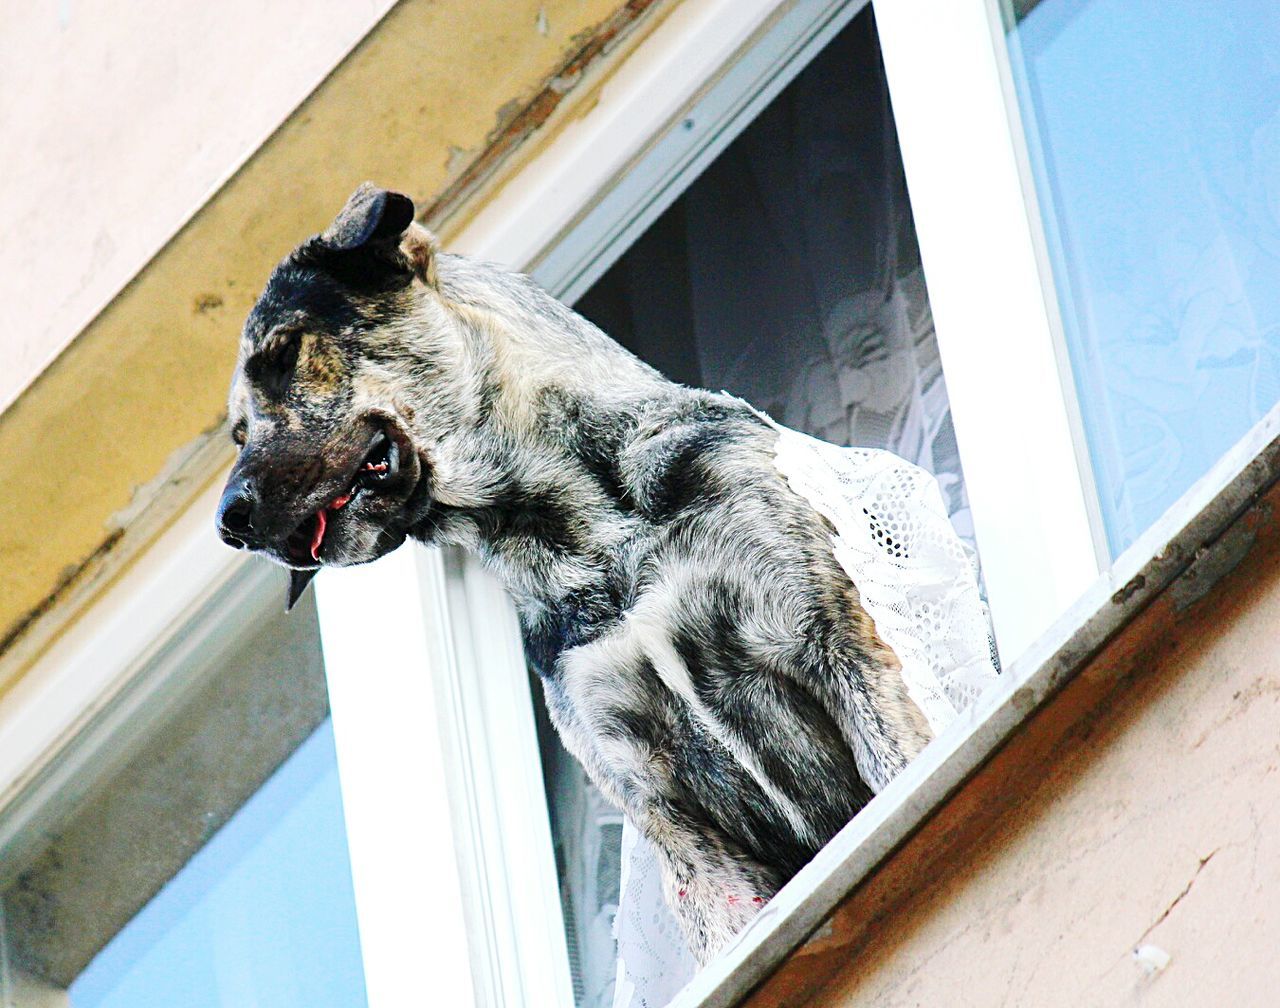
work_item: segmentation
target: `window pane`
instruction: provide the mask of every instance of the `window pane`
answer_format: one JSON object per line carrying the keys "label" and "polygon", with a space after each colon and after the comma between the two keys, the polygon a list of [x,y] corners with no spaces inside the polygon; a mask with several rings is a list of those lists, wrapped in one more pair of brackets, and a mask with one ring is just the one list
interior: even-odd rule
{"label": "window pane", "polygon": [[279,606],[286,590],[282,571],[252,562],[172,635],[156,643],[156,651],[106,709],[66,746],[55,769],[66,785],[24,806],[24,827],[0,855],[0,940],[0,985],[64,993],[73,1008],[131,1008],[177,1004],[189,1008],[358,1008],[366,1004],[347,844],[314,600],[306,596],[289,615]]}
{"label": "window pane", "polygon": [[1246,0],[1225,4],[1186,0],[1019,0],[1011,6],[1010,52],[1078,394],[1112,554],[1119,554],[1280,399],[1280,179],[1280,8],[1271,0]]}
{"label": "window pane", "polygon": [[366,1004],[331,724],[327,718],[271,778],[111,942],[70,986],[71,1008],[136,1008],[141,1005],[182,1005],[186,1008],[293,1006],[312,1008],[350,1008]]}

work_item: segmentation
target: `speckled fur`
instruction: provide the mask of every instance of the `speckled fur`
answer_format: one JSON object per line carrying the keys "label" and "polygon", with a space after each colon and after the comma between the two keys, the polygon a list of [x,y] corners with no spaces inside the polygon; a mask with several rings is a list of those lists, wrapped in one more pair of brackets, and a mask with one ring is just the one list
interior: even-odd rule
{"label": "speckled fur", "polygon": [[541,680],[552,722],[592,779],[659,850],[667,894],[696,956],[705,962],[928,741],[930,731],[904,688],[896,658],[876,636],[855,589],[834,559],[826,522],[788,487],[772,463],[776,433],[742,401],[670,383],[523,276],[437,250],[405,199],[364,186],[325,234],[303,244],[278,267],[247,323],[231,395],[231,419],[245,447],[233,479],[254,479],[271,527],[257,547],[281,559],[277,541],[342,490],[372,429],[392,422],[413,447],[413,474],[384,494],[366,494],[332,518],[323,561],[338,564],[365,562],[396,547],[405,537],[474,550],[509,589],[518,610],[528,657]]}

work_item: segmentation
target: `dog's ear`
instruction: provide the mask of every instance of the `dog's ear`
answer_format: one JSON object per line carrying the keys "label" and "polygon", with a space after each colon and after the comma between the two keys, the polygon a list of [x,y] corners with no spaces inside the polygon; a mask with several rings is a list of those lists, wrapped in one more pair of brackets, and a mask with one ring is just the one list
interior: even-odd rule
{"label": "dog's ear", "polygon": [[[414,203],[404,194],[378,188],[367,182],[357,188],[333,222],[319,237],[319,244],[330,253],[372,253],[373,260],[393,269],[415,273],[426,283],[436,286],[435,258],[439,243],[432,233],[414,221]],[[330,265],[338,265],[331,256]]]}
{"label": "dog's ear", "polygon": [[320,236],[321,242],[331,250],[349,252],[372,247],[396,248],[403,233],[413,222],[415,210],[412,200],[403,194],[378,188],[366,181],[357,188],[333,222]]}

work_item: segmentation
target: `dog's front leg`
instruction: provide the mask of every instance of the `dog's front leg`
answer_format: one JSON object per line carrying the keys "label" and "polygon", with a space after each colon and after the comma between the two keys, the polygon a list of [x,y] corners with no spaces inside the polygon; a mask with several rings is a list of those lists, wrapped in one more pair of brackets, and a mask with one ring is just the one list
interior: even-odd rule
{"label": "dog's front leg", "polygon": [[679,825],[665,812],[652,807],[646,815],[646,823],[636,823],[655,846],[662,871],[665,897],[680,923],[690,949],[700,964],[705,964],[743,929],[776,892],[780,884],[770,871],[741,854],[735,853],[715,834]]}
{"label": "dog's front leg", "polygon": [[783,881],[776,872],[752,859],[710,818],[679,769],[678,751],[688,727],[687,713],[656,672],[633,622],[628,621],[604,638],[562,654],[554,676],[544,679],[544,692],[551,717],[567,748],[582,764],[595,784],[631,821],[655,847],[663,878],[664,897],[682,926],[689,947],[699,962],[706,962],[745,925],[774,894]]}

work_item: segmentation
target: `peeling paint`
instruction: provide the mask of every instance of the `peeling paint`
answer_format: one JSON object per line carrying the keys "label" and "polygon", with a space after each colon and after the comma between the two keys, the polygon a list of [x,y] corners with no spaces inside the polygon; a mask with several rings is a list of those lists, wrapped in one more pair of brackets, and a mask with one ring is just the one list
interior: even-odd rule
{"label": "peeling paint", "polygon": [[91,554],[79,563],[64,568],[54,589],[32,609],[14,623],[0,635],[0,653],[4,653],[61,599],[83,573],[99,565],[116,547],[124,534],[124,530],[117,528],[106,537]]}
{"label": "peeling paint", "polygon": [[504,131],[519,118],[526,108],[526,104],[520,100],[513,98],[502,104],[495,113],[495,128],[488,134],[487,143],[491,144],[501,137]]}
{"label": "peeling paint", "polygon": [[1116,605],[1122,605],[1127,602],[1143,589],[1146,585],[1146,579],[1144,575],[1139,574],[1133,578],[1111,597],[1112,603]]}
{"label": "peeling paint", "polygon": [[454,144],[450,144],[446,160],[446,171],[450,177],[456,177],[464,170],[474,155],[474,150],[463,148]]}
{"label": "peeling paint", "polygon": [[103,539],[94,551],[78,563],[65,566],[52,590],[32,609],[9,626],[0,637],[0,695],[81,610],[165,528],[187,500],[220,474],[230,464],[232,452],[223,419],[191,442],[176,449],[156,477],[134,488],[130,503],[107,519]]}
{"label": "peeling paint", "polygon": [[135,487],[129,504],[111,516],[108,526],[113,532],[125,529],[137,523],[160,497],[190,484],[193,465],[210,452],[211,442],[218,440],[224,451],[218,451],[214,445],[214,454],[226,456],[229,462],[231,452],[225,414],[214,425],[204,431],[194,440],[174,450],[156,475],[146,482]]}
{"label": "peeling paint", "polygon": [[573,36],[574,50],[559,70],[548,78],[539,92],[528,102],[520,103],[517,110],[511,101],[501,107],[497,116],[497,126],[488,139],[487,149],[419,216],[429,225],[437,226],[443,218],[493,175],[504,159],[518,146],[544,125],[565,98],[582,79],[585,71],[608,53],[659,0],[630,0],[603,23]]}
{"label": "peeling paint", "polygon": [[1148,944],[1144,944],[1134,949],[1133,958],[1145,975],[1150,976],[1163,969],[1170,963],[1171,957],[1169,953],[1157,946]]}
{"label": "peeling paint", "polygon": [[1243,522],[1232,526],[1219,540],[1197,554],[1185,574],[1171,586],[1170,593],[1176,612],[1184,611],[1204,596],[1223,578],[1235,570],[1246,557],[1256,540],[1256,530]]}

